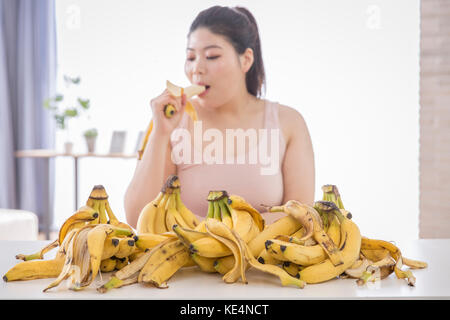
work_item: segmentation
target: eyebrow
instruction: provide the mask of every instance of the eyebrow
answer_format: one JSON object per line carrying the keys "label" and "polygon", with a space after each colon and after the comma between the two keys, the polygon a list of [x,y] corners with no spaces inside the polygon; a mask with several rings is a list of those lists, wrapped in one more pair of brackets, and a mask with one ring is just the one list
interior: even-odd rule
{"label": "eyebrow", "polygon": [[[216,48],[223,49],[223,48],[217,45],[210,45],[203,48],[203,50],[204,50],[212,48]],[[189,47],[185,50],[189,50],[194,51],[194,50],[193,48],[189,48]]]}

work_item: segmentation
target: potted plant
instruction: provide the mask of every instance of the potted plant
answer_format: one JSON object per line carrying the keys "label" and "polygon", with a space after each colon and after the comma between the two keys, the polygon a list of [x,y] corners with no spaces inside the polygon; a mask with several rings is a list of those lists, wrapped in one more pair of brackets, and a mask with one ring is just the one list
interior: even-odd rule
{"label": "potted plant", "polygon": [[88,153],[93,153],[95,150],[95,145],[96,139],[98,135],[98,132],[96,128],[92,128],[87,130],[83,132],[87,145]]}
{"label": "potted plant", "polygon": [[[44,108],[48,109],[52,113],[55,120],[57,128],[66,132],[65,152],[69,154],[72,153],[73,142],[71,142],[69,132],[69,121],[74,118],[78,117],[82,112],[88,110],[90,107],[90,103],[89,99],[85,99],[78,97],[72,101],[66,101],[63,94],[57,94],[54,96],[49,98],[44,101]],[[80,81],[80,77],[74,78],[65,75],[64,80],[67,88],[74,85],[79,85]]]}

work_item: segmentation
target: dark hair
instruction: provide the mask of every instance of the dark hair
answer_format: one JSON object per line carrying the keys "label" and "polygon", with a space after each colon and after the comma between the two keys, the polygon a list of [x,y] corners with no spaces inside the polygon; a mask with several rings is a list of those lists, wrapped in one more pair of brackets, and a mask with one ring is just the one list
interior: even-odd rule
{"label": "dark hair", "polygon": [[246,84],[248,92],[256,97],[261,96],[263,85],[265,91],[265,74],[262,56],[260,40],[257,24],[255,19],[248,9],[241,7],[234,7],[214,6],[200,12],[192,23],[189,30],[188,36],[199,27],[205,27],[212,33],[224,36],[232,45],[238,54],[243,54],[247,48],[251,48],[254,53],[254,61],[251,67],[246,74]]}

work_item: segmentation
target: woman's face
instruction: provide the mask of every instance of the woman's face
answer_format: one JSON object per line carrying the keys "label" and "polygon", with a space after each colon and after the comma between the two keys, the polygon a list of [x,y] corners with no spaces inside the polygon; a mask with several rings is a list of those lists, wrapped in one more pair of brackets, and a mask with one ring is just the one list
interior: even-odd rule
{"label": "woman's face", "polygon": [[245,78],[246,66],[241,64],[242,57],[238,55],[233,46],[223,36],[214,34],[205,28],[198,28],[189,35],[186,53],[185,70],[186,75],[192,84],[206,85],[207,89],[204,93],[198,96],[198,102],[204,107],[213,108],[224,104],[245,89]]}

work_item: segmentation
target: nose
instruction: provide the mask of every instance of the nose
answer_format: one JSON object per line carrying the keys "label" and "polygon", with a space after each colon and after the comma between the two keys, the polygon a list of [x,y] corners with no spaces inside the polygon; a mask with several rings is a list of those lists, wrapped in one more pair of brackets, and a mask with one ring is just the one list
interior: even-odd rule
{"label": "nose", "polygon": [[199,58],[192,61],[192,66],[191,64],[192,70],[192,74],[195,75],[204,74],[206,70],[205,69],[205,64],[203,60],[204,59]]}

